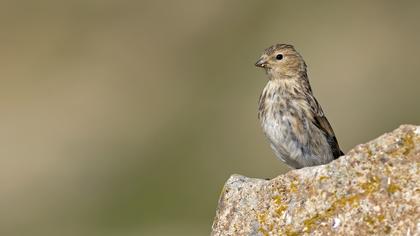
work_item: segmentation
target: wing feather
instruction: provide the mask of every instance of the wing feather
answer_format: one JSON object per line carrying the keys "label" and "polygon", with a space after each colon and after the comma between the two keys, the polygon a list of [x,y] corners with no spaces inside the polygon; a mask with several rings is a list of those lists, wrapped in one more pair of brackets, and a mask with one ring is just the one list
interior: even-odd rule
{"label": "wing feather", "polygon": [[329,143],[331,149],[334,157],[334,159],[336,159],[344,154],[341,150],[338,143],[337,139],[331,126],[328,120],[325,116],[319,104],[315,98],[310,102],[311,106],[314,113],[314,121],[313,123],[324,133],[328,143]]}

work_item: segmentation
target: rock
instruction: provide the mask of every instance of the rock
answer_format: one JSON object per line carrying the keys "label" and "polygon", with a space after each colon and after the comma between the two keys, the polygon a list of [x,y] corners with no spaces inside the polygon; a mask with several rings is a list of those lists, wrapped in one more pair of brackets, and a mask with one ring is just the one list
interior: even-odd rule
{"label": "rock", "polygon": [[212,228],[212,235],[372,235],[420,235],[420,126],[404,125],[394,131],[384,135],[366,144],[359,145],[344,156],[328,164],[321,166],[309,167],[297,170],[292,170],[269,181],[236,175],[231,176],[226,183],[221,194],[215,219]]}

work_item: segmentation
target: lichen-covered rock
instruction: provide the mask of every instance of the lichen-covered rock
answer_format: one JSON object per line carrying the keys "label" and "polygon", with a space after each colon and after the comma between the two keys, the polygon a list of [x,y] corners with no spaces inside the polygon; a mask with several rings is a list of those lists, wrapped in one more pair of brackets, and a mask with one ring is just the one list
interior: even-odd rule
{"label": "lichen-covered rock", "polygon": [[233,175],[226,183],[220,198],[216,215],[212,228],[212,235],[395,235],[420,235],[420,126],[405,125],[392,132],[384,135],[366,144],[358,145],[345,156],[326,165],[293,170],[270,181],[249,178],[237,175]]}

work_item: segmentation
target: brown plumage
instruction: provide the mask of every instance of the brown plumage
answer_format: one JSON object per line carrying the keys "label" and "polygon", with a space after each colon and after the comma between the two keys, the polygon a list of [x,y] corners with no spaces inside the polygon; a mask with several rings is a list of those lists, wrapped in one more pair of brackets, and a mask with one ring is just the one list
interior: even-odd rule
{"label": "brown plumage", "polygon": [[301,55],[296,51],[292,45],[282,44],[277,44],[266,49],[255,65],[264,68],[267,74],[269,80],[260,96],[258,117],[261,123],[263,129],[277,157],[291,167],[296,168],[325,164],[345,154],[340,150],[337,140],[330,124],[324,114],[321,107],[313,95],[309,82],[307,74],[306,65]]}

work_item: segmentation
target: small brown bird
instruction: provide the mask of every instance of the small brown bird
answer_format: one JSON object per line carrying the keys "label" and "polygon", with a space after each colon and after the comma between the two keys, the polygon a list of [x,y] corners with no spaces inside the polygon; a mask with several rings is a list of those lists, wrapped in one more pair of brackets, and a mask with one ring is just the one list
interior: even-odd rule
{"label": "small brown bird", "polygon": [[308,79],[306,65],[301,55],[296,51],[292,45],[282,44],[277,44],[266,49],[255,65],[264,68],[268,76],[269,81],[263,90],[260,96],[258,117],[264,132],[271,144],[271,146],[277,157],[291,167],[296,168],[326,164],[344,154],[340,149],[337,140],[330,124],[324,114],[321,107],[313,95],[310,84]]}

